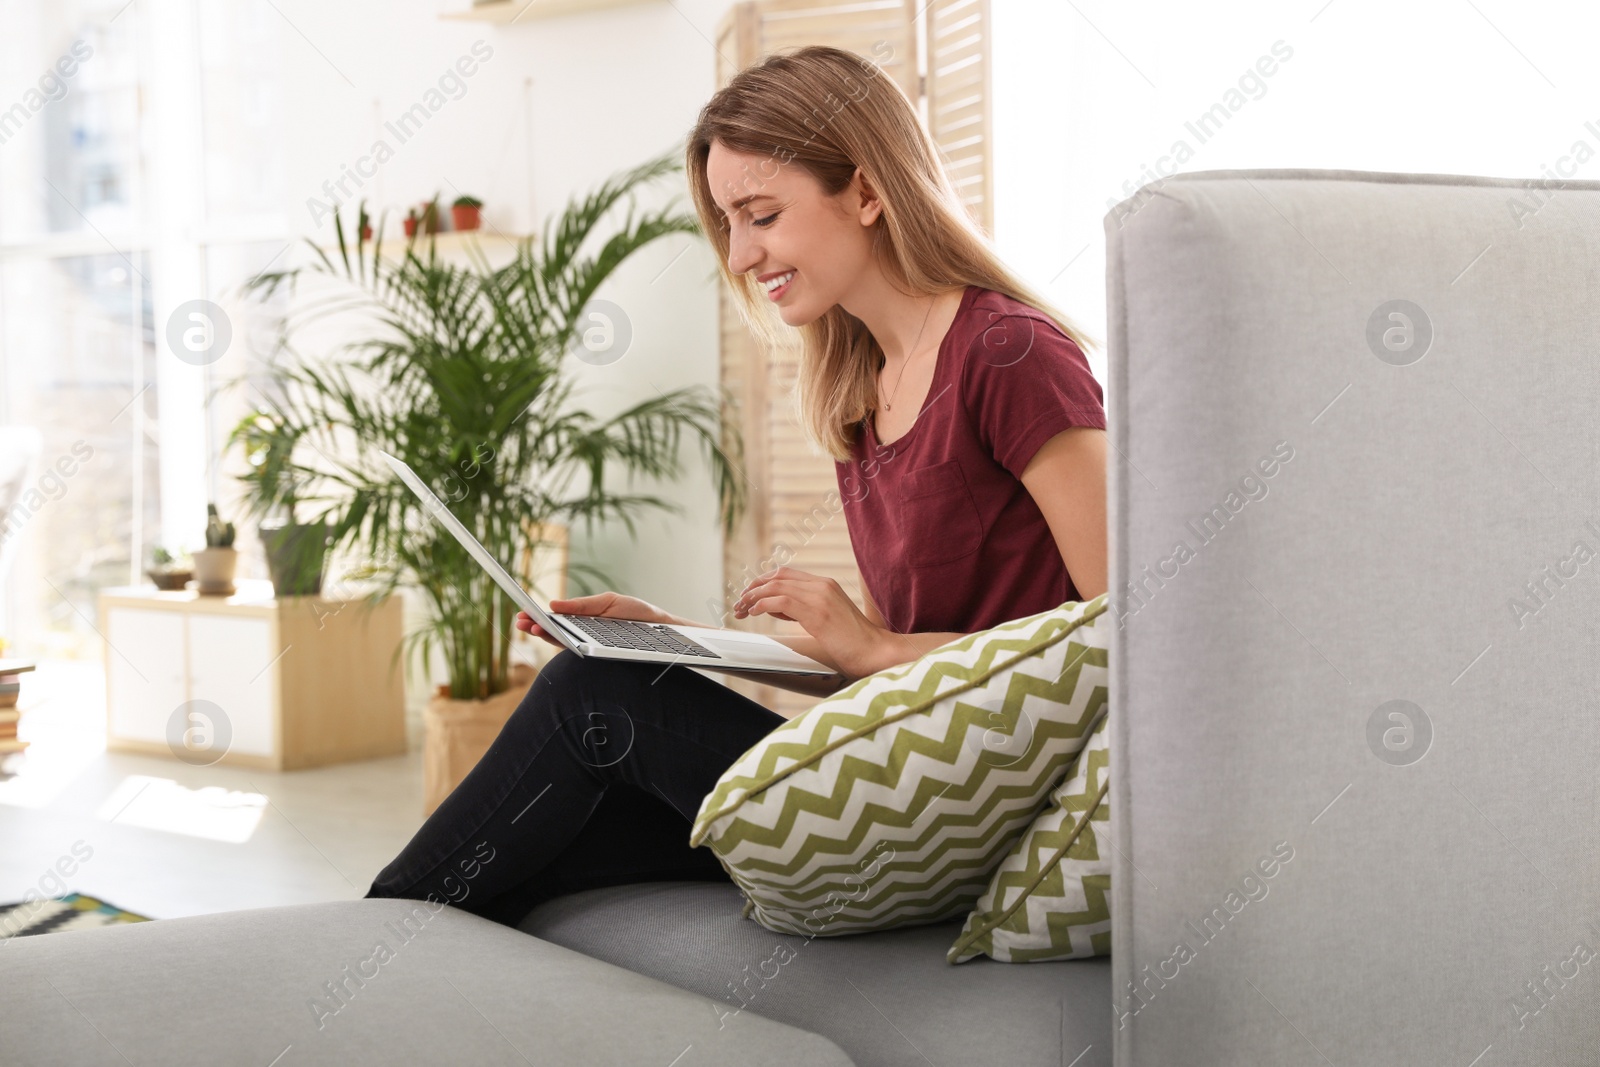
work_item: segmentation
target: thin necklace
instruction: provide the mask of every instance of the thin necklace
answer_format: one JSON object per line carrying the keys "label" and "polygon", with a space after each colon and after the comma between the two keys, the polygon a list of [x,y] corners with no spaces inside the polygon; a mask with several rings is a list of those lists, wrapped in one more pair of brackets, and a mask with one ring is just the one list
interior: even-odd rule
{"label": "thin necklace", "polygon": [[[904,375],[904,371],[911,358],[909,354],[903,362],[895,384],[888,399],[884,404],[884,411],[892,410],[892,400]],[[931,299],[922,325],[910,352],[915,352],[924,330],[933,305],[937,298]]]}

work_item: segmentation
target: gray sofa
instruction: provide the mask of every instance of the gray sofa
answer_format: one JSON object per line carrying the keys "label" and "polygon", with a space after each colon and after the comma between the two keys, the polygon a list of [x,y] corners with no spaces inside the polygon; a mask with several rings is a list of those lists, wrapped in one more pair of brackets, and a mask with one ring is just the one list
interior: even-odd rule
{"label": "gray sofa", "polygon": [[400,900],[361,900],[261,909],[11,940],[0,952],[0,975],[9,999],[0,1028],[0,1064],[124,1065],[415,1064],[871,1065],[991,1063],[1108,1064],[1108,961],[1012,966],[981,959],[953,967],[943,959],[959,922],[845,938],[805,938],[771,933],[740,916],[740,895],[731,884],[647,883],[574,893],[537,907],[516,930],[446,906],[437,912]]}
{"label": "gray sofa", "polygon": [[[1600,960],[1573,963],[1575,939],[1600,950],[1600,866],[1592,857],[1600,722],[1584,700],[1600,689],[1600,563],[1563,564],[1580,538],[1596,549],[1600,371],[1584,347],[1600,337],[1600,186],[1589,182],[1531,194],[1517,183],[1452,177],[1324,172],[1208,172],[1166,180],[1108,214],[1112,597],[1122,618],[1112,653],[1113,959],[1019,965],[943,962],[959,923],[816,941],[771,934],[741,917],[732,885],[650,883],[577,893],[539,906],[514,930],[450,909],[419,919],[403,900],[356,901],[256,910],[13,941],[0,950],[7,1003],[0,1058],[6,1064],[595,1063],[1020,1064],[1594,1064]],[[364,965],[378,939],[397,946],[382,966]]]}

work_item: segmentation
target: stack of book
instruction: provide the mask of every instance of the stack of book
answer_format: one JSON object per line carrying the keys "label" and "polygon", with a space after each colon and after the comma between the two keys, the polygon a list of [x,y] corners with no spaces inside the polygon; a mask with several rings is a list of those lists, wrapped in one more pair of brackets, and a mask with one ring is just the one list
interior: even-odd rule
{"label": "stack of book", "polygon": [[21,751],[27,748],[28,742],[19,740],[17,736],[21,710],[17,707],[20,691],[20,677],[22,673],[33,670],[35,665],[14,660],[0,660],[0,754]]}

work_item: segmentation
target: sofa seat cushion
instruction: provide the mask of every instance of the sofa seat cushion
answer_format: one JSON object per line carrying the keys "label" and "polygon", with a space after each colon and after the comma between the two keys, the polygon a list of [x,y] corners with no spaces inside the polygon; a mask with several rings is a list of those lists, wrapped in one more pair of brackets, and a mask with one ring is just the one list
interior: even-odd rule
{"label": "sofa seat cushion", "polygon": [[0,1031],[0,1060],[7,1064],[115,1065],[142,1064],[370,1065],[437,1064],[669,1064],[693,1046],[681,1064],[848,1064],[848,1059],[825,1039],[747,1013],[728,1025],[708,1000],[445,905],[433,914],[420,902],[389,898],[266,908],[11,939],[0,947],[0,979],[6,991],[5,1021]]}
{"label": "sofa seat cushion", "polygon": [[961,928],[961,919],[839,938],[772,933],[743,917],[738,887],[725,882],[652,882],[588,890],[544,902],[523,919],[519,928],[536,936],[716,1000],[718,1025],[756,1014],[828,1037],[862,1067],[919,1067],[983,1063],[1088,1067],[1111,1064],[1112,1021],[1109,958],[1013,965],[980,958],[953,968],[945,953]]}

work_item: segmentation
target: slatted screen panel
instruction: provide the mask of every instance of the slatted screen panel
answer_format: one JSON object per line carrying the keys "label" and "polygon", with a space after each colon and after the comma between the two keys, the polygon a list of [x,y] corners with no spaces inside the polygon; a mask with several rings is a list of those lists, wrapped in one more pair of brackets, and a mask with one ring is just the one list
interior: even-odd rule
{"label": "slatted screen panel", "polygon": [[[938,127],[929,126],[962,199],[988,230],[989,147],[986,81],[988,0],[937,0],[924,10],[908,0],[870,0],[851,4],[782,0],[756,0],[731,7],[717,32],[717,85],[771,52],[811,44],[829,44],[877,61],[927,116],[937,115]],[[725,541],[723,603],[706,617],[720,623],[772,634],[802,634],[800,626],[763,616],[738,622],[720,616],[749,581],[774,559],[780,543],[791,550],[790,566],[837,579],[861,606],[865,600],[843,512],[829,510],[829,493],[838,494],[832,459],[813,450],[797,420],[792,396],[800,358],[798,345],[762,352],[734,310],[731,292],[721,292],[721,382],[735,405],[725,416],[743,435],[751,510],[736,533]],[[813,706],[816,698],[741,679],[723,677],[729,685],[788,717]],[[943,60],[923,78],[919,73],[918,18],[928,22],[922,33],[943,50]]]}
{"label": "slatted screen panel", "polygon": [[935,143],[944,154],[947,172],[960,198],[984,231],[992,234],[992,164],[989,77],[989,31],[988,0],[931,0],[927,8],[926,124]]}

